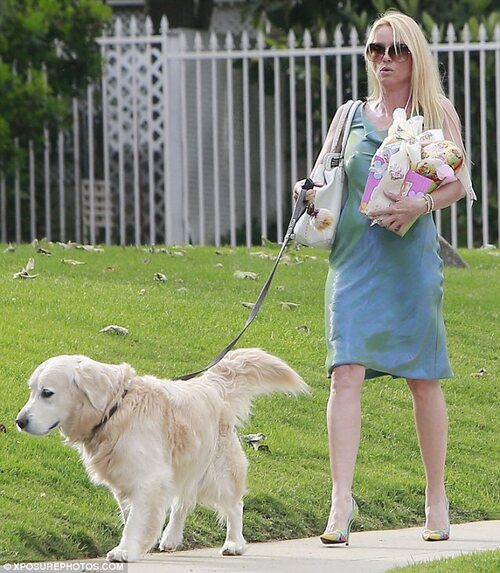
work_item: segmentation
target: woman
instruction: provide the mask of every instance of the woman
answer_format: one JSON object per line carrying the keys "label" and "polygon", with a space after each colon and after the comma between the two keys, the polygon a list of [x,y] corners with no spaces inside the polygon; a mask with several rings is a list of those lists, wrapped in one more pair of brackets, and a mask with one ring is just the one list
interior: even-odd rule
{"label": "woman", "polygon": [[[409,17],[391,10],[377,20],[371,29],[365,49],[370,95],[354,116],[345,156],[345,165],[348,181],[348,199],[343,209],[330,259],[330,269],[326,286],[327,368],[332,381],[327,411],[331,471],[333,484],[331,509],[325,532],[321,537],[322,543],[348,543],[351,524],[357,513],[357,507],[351,492],[361,427],[360,395],[364,379],[388,375],[405,378],[412,393],[416,426],[426,476],[425,507],[426,522],[423,536],[425,540],[444,540],[449,538],[448,505],[444,482],[444,472],[447,444],[447,411],[439,379],[451,377],[442,313],[442,262],[439,257],[437,235],[428,200],[421,197],[389,195],[394,202],[390,208],[369,213],[380,224],[376,225],[358,211],[371,159],[386,135],[396,108],[404,108],[409,116],[417,113],[424,116],[424,129],[442,128],[446,139],[452,140],[463,148],[458,117],[453,106],[444,95],[436,65],[424,36],[416,22]],[[462,169],[457,180],[442,185],[432,193],[433,209],[442,209],[456,202],[467,193],[474,197],[467,169]],[[340,108],[334,118],[317,162],[331,149],[333,137],[341,112]],[[403,237],[393,233],[417,217],[417,221]],[[296,195],[303,182],[298,182],[294,189]],[[314,191],[310,191],[306,200],[313,199]]]}

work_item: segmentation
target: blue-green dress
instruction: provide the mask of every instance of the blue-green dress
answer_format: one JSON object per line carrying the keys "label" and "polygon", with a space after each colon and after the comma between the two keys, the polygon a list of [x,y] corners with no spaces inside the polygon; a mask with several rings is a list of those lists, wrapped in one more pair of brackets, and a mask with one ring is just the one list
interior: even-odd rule
{"label": "blue-green dress", "polygon": [[330,256],[330,265],[325,292],[327,356],[326,365],[329,375],[336,366],[344,364],[360,364],[366,367],[366,378],[389,375],[414,379],[431,379],[446,378],[452,375],[448,359],[446,337],[442,312],[443,290],[443,263],[438,253],[439,247],[436,228],[431,215],[422,215],[403,238],[377,225],[371,226],[371,221],[358,210],[372,157],[386,135],[386,131],[377,131],[367,119],[362,106],[357,111],[352,125],[345,155],[345,165],[348,181],[348,197],[341,214],[336,237]]}

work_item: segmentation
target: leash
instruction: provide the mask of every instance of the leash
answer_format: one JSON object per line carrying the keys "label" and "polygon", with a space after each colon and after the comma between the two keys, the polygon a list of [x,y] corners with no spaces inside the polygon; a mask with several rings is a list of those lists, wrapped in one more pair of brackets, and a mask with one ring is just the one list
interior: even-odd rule
{"label": "leash", "polygon": [[282,245],[272,270],[262,289],[242,330],[206,367],[191,373],[175,377],[173,380],[180,380],[187,381],[210,369],[223,359],[226,354],[234,347],[249,327],[257,315],[267,294],[282,256],[290,240],[294,238],[293,231],[297,221],[307,208],[305,201],[305,196],[308,190],[312,189],[314,185],[313,181],[307,177],[295,204]]}

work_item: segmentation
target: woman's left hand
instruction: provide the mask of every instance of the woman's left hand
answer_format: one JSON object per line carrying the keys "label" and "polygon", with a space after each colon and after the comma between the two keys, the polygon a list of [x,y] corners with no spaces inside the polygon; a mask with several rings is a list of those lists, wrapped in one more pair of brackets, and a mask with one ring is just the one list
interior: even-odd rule
{"label": "woman's left hand", "polygon": [[397,232],[423,214],[427,211],[427,205],[423,196],[415,197],[411,197],[398,195],[391,192],[385,191],[385,195],[394,202],[392,205],[384,209],[379,209],[368,212],[368,216],[378,224],[394,232]]}

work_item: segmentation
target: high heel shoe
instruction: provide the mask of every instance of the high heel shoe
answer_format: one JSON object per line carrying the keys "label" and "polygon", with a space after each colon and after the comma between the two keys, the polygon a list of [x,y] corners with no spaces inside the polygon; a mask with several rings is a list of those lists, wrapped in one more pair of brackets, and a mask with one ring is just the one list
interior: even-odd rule
{"label": "high heel shoe", "polygon": [[[447,541],[450,537],[450,526],[449,517],[448,518],[448,524],[446,527],[436,530],[432,530],[428,528],[425,528],[422,533],[422,537],[424,541]],[[449,515],[449,503],[446,498],[446,506],[447,514]]]}
{"label": "high heel shoe", "polygon": [[341,529],[336,529],[330,533],[325,533],[320,536],[321,543],[329,545],[332,544],[341,544],[345,543],[347,547],[349,544],[350,529],[354,520],[358,514],[358,507],[353,497],[352,499],[352,508],[350,514],[348,518],[347,525],[345,530]]}

